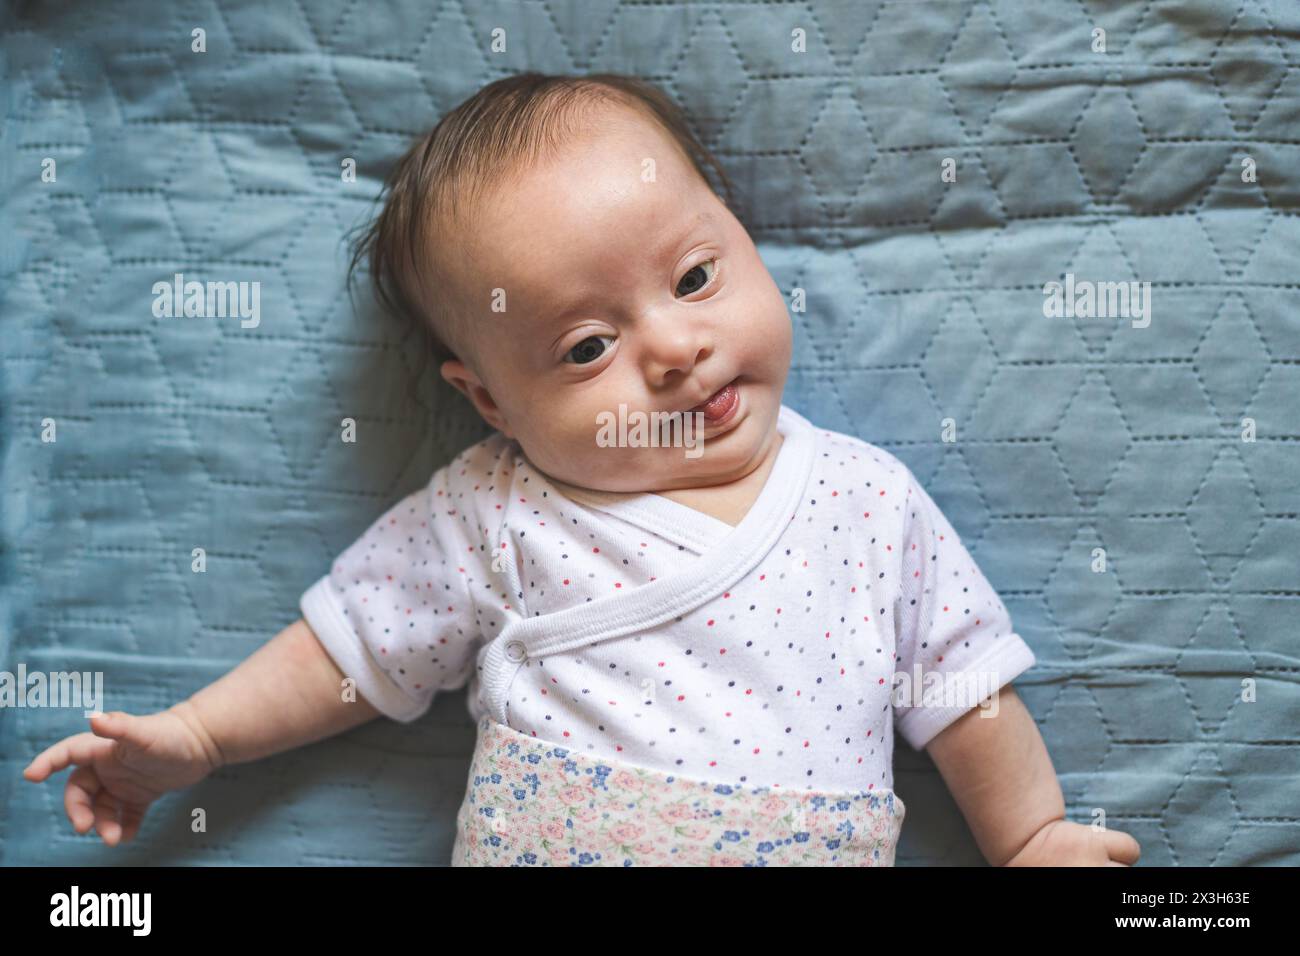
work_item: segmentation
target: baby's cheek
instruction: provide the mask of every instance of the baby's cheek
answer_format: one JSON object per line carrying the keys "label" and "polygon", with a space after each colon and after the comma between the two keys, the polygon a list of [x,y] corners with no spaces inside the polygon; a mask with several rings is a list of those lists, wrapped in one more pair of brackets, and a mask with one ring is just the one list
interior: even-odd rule
{"label": "baby's cheek", "polygon": [[[619,453],[619,448],[604,444],[604,431],[598,422],[596,412],[592,411],[589,418],[566,421],[561,424],[540,420],[537,426],[538,434],[544,434],[543,444],[548,459],[554,469],[568,474],[574,483],[582,484],[582,476],[600,472],[611,464],[610,459]],[[617,425],[608,431],[616,444],[617,438]],[[617,406],[610,412],[616,416]]]}

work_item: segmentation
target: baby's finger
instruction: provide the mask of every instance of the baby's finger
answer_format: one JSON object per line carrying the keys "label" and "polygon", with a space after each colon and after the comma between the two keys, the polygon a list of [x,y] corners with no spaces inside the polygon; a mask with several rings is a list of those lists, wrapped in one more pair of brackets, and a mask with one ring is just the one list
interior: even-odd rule
{"label": "baby's finger", "polygon": [[1127,833],[1120,831],[1106,830],[1106,849],[1110,859],[1126,864],[1133,864],[1140,858],[1140,846],[1134,837]]}
{"label": "baby's finger", "polygon": [[100,791],[102,786],[92,767],[82,766],[74,770],[67,782],[64,795],[65,810],[77,833],[85,834],[95,822],[95,816],[92,803],[94,798]]}
{"label": "baby's finger", "polygon": [[106,789],[102,789],[96,796],[94,804],[95,827],[102,840],[109,846],[115,846],[120,840],[122,833],[122,828],[119,819],[120,809],[117,799]]}
{"label": "baby's finger", "polygon": [[121,817],[122,831],[121,843],[125,844],[135,837],[141,825],[145,810],[136,806],[124,806]]}
{"label": "baby's finger", "polygon": [[24,772],[25,778],[32,782],[41,782],[53,773],[57,773],[71,764],[85,764],[91,762],[96,754],[107,747],[113,746],[113,742],[103,740],[92,733],[86,732],[63,739],[45,750],[35,758]]}
{"label": "baby's finger", "polygon": [[1105,866],[1115,866],[1119,867],[1128,868],[1128,864],[1123,863],[1112,860],[1108,860]]}

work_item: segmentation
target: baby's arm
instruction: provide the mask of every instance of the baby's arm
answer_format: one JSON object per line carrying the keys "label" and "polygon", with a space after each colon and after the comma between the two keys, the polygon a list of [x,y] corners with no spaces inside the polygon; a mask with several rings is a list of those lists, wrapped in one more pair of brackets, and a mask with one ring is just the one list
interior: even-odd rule
{"label": "baby's arm", "polygon": [[1132,865],[1141,853],[1136,840],[1127,833],[1066,822],[1063,796],[1050,757],[1035,722],[1009,683],[998,692],[996,716],[986,717],[984,707],[975,707],[937,734],[926,747],[966,819],[985,858],[993,865]]}
{"label": "baby's arm", "polygon": [[149,806],[165,793],[193,786],[221,765],[251,761],[336,734],[379,716],[379,711],[357,694],[343,695],[343,676],[305,621],[299,619],[224,676],[186,700],[162,712],[138,716],[115,712],[90,717],[91,731],[64,738],[40,753],[22,773],[27,780],[37,784],[70,765],[76,765],[65,786],[64,806],[77,833],[85,833],[93,826],[109,846],[128,841],[135,835]]}
{"label": "baby's arm", "polygon": [[251,761],[332,736],[380,716],[380,712],[355,692],[351,701],[343,699],[344,676],[305,621],[299,619],[221,678],[170,709],[184,720],[204,743],[215,766]]}

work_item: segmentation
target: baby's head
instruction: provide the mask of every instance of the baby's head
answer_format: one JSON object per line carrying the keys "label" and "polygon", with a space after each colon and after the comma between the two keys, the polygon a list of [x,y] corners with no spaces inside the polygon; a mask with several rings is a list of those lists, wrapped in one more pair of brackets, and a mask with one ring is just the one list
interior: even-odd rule
{"label": "baby's head", "polygon": [[[729,180],[668,97],[639,79],[609,74],[573,77],[526,74],[491,83],[455,109],[405,155],[390,176],[384,208],[357,246],[353,264],[367,256],[377,293],[387,307],[429,328],[443,376],[469,399],[488,423],[517,441],[533,467],[562,482],[605,491],[657,491],[726,483],[750,473],[771,449],[792,349],[791,325],[785,302],[745,229],[708,183],[705,167],[713,167],[729,196]],[[597,441],[600,415],[687,411],[735,380],[740,406],[727,422],[705,429],[703,455],[689,458],[680,447],[607,447]]]}

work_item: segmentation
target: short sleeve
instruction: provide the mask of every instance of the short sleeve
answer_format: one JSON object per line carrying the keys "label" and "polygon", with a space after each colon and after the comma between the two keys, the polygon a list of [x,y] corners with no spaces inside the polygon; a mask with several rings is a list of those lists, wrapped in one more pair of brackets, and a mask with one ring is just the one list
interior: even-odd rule
{"label": "short sleeve", "polygon": [[1009,614],[943,514],[909,470],[903,522],[900,593],[895,609],[896,661],[893,711],[896,732],[918,751],[963,714],[1035,664],[1033,652],[1013,628]]}
{"label": "short sleeve", "polygon": [[393,505],[333,562],[332,569],[301,596],[300,605],[304,618],[345,676],[354,678],[359,694],[389,718],[406,723],[428,711],[435,692],[463,687],[475,668],[479,633],[468,580],[478,571],[479,549],[468,536],[464,511],[453,506],[448,488],[449,467],[437,470],[428,485]]}

